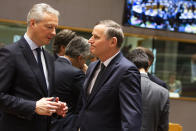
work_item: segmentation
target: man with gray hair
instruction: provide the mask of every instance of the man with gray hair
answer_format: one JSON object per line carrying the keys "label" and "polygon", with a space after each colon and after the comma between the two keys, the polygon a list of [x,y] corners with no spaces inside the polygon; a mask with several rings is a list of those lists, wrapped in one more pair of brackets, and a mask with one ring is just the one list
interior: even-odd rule
{"label": "man with gray hair", "polygon": [[84,85],[81,95],[82,95],[82,108],[80,112],[76,127],[81,131],[140,131],[142,114],[141,105],[141,97],[140,78],[140,74],[138,70],[135,65],[124,57],[120,51],[120,48],[123,41],[124,35],[120,25],[115,22],[111,20],[103,20],[96,24],[93,29],[92,36],[89,40],[89,42],[91,45],[90,50],[92,54],[99,58],[99,60],[91,63],[88,68]]}
{"label": "man with gray hair", "polygon": [[27,18],[27,31],[24,36],[18,41],[10,45],[4,47],[0,49],[0,109],[2,112],[2,116],[0,120],[0,131],[48,131],[50,126],[50,117],[54,112],[64,117],[67,110],[67,107],[65,103],[59,101],[59,98],[49,97],[53,95],[54,85],[54,63],[53,58],[48,52],[43,49],[43,46],[49,44],[51,39],[56,35],[56,28],[58,25],[58,20],[59,12],[47,4],[43,3],[39,4],[35,4],[29,12]]}
{"label": "man with gray hair", "polygon": [[[65,56],[60,56],[56,59],[55,64],[55,95],[59,97],[62,101],[66,102],[69,108],[69,110],[66,117],[58,120],[54,120],[53,123],[53,130],[51,131],[71,131],[75,124],[75,121],[77,117],[78,112],[77,105],[79,99],[80,93],[82,89],[85,76],[84,72],[82,71],[84,67],[83,67],[86,61],[86,59],[89,55],[90,53],[89,49],[90,45],[87,40],[83,38],[78,36],[78,37],[73,38],[69,43],[66,48]],[[59,39],[54,39],[57,40]]]}

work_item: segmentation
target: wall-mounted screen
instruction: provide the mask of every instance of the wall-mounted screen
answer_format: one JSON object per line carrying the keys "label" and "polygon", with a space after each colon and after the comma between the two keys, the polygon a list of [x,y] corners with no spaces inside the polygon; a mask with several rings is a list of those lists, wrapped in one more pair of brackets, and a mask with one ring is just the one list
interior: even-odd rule
{"label": "wall-mounted screen", "polygon": [[128,26],[134,26],[146,28],[156,29],[174,31],[190,33],[196,33],[196,0],[125,0],[125,5],[123,21],[123,25]]}

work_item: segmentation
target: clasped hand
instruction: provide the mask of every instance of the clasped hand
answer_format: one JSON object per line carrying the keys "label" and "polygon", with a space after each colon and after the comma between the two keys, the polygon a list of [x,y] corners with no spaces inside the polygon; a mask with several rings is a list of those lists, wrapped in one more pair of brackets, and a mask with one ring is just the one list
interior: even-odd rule
{"label": "clasped hand", "polygon": [[59,99],[57,96],[54,101],[54,97],[50,97],[48,98],[43,98],[36,102],[36,105],[35,112],[40,115],[45,115],[50,116],[54,113],[56,113],[61,116],[64,117],[65,117],[67,110],[68,112],[68,108],[66,104],[66,103],[59,101]]}

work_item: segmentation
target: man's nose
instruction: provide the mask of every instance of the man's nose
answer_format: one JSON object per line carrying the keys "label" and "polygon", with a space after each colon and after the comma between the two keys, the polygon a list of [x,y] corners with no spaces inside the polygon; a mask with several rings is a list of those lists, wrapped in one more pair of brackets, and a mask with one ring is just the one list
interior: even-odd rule
{"label": "man's nose", "polygon": [[92,39],[93,35],[88,41],[88,43],[92,44],[93,42],[93,37]]}
{"label": "man's nose", "polygon": [[56,28],[53,28],[52,33],[53,36],[56,36]]}

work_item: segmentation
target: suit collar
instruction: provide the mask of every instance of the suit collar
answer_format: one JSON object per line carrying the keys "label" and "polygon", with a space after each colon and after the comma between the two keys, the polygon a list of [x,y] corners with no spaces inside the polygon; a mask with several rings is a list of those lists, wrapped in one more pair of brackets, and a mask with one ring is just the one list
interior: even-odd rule
{"label": "suit collar", "polygon": [[149,79],[148,74],[146,73],[140,73],[141,77],[145,77]]}
{"label": "suit collar", "polygon": [[25,32],[24,38],[29,46],[30,46],[31,50],[36,50],[34,49],[38,48],[38,45],[32,41],[26,33]]}
{"label": "suit collar", "polygon": [[102,62],[105,66],[106,68],[112,60],[113,59],[120,53],[118,51],[117,53],[113,55],[113,56],[106,60],[107,61]]}
{"label": "suit collar", "polygon": [[72,65],[71,61],[69,60],[65,57],[59,57],[55,60],[61,62],[64,62],[68,64]]}

